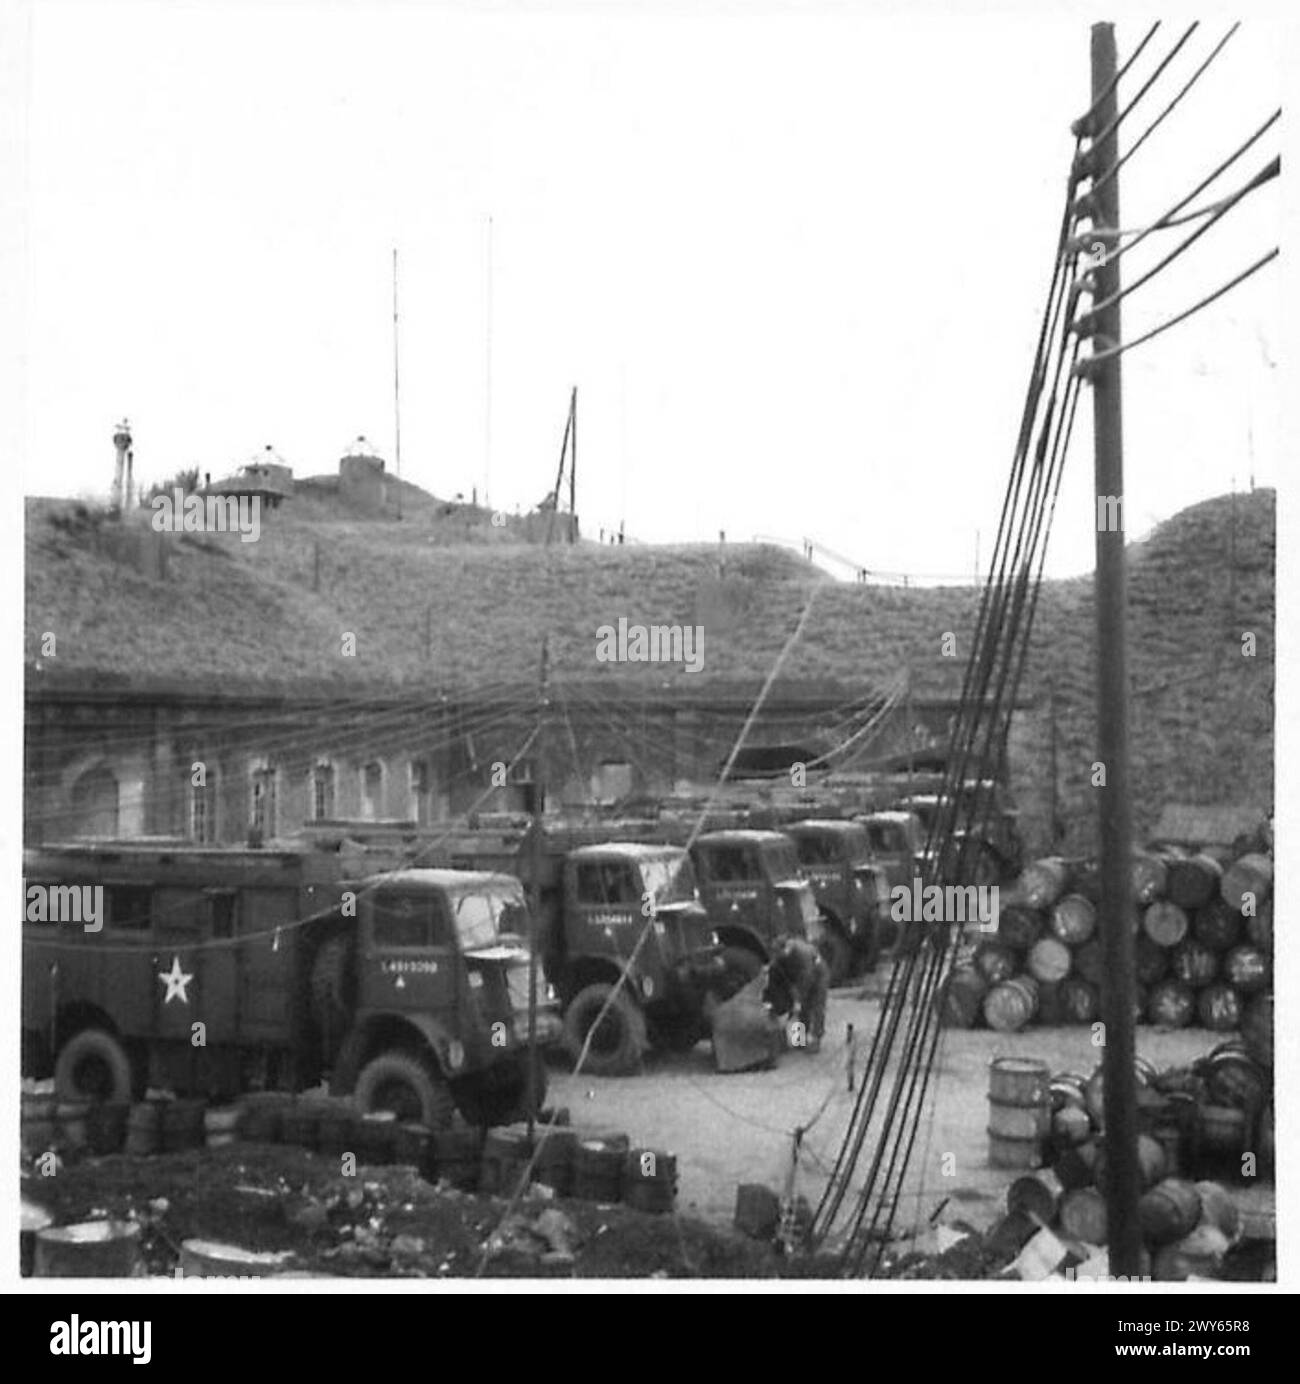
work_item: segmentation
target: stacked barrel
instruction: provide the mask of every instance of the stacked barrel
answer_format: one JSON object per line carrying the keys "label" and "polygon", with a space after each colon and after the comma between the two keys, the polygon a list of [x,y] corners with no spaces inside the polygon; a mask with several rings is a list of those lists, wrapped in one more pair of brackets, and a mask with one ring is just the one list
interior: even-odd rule
{"label": "stacked barrel", "polygon": [[[1269,1076],[1239,1041],[1224,1043],[1190,1066],[1159,1071],[1140,1058],[1135,1069],[1139,1124],[1137,1164],[1142,1189],[1138,1212],[1154,1278],[1166,1281],[1214,1275],[1242,1226],[1238,1206],[1222,1180],[1240,1181],[1244,1175],[1243,1153],[1260,1150],[1260,1174],[1272,1174]],[[1057,1074],[1048,1081],[1049,1132],[1041,1150],[1042,1172],[1019,1178],[1008,1191],[1008,1214],[1027,1217],[1026,1231],[1038,1223],[1056,1227],[1070,1239],[1090,1245],[1107,1244],[1106,1198],[1107,1162],[1102,1071],[1100,1065],[1088,1077],[1074,1073]]]}
{"label": "stacked barrel", "polygon": [[[1214,855],[1170,852],[1138,852],[1132,866],[1133,917],[1138,987],[1138,1020],[1169,1028],[1199,1025],[1215,1031],[1254,1034],[1254,1042],[1271,1047],[1273,947],[1272,858],[1263,852],[1247,852],[1223,864]],[[1099,870],[1096,861],[1050,858],[1033,862],[1001,899],[993,935],[974,934],[962,951],[939,1000],[944,1023],[972,1028],[981,1022],[998,1031],[1013,1032],[1030,1025],[1088,1024],[1099,1020],[1102,953],[1098,932]]]}

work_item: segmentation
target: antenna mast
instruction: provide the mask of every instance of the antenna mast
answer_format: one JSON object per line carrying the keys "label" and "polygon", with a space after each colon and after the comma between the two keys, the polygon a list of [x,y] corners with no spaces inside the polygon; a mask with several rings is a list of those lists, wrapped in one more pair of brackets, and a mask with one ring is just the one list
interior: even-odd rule
{"label": "antenna mast", "polygon": [[485,310],[485,392],[484,415],[484,483],[483,502],[485,507],[489,507],[491,460],[492,386],[493,273],[493,220],[490,215],[487,224]]}
{"label": "antenna mast", "polygon": [[395,467],[397,482],[397,516],[400,521],[402,514],[401,461],[400,406],[399,347],[398,284],[398,249],[394,246],[392,254],[393,306],[393,358],[394,392]]}

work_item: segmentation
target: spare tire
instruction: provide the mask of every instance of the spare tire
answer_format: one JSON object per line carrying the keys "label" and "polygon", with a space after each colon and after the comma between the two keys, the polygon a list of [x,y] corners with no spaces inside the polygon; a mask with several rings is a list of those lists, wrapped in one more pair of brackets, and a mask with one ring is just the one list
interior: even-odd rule
{"label": "spare tire", "polygon": [[102,1101],[128,1104],[132,1099],[132,1073],[130,1061],[120,1041],[108,1031],[100,1028],[86,1028],[73,1035],[63,1046],[56,1060],[54,1076],[56,1094],[61,1099],[71,1101]]}

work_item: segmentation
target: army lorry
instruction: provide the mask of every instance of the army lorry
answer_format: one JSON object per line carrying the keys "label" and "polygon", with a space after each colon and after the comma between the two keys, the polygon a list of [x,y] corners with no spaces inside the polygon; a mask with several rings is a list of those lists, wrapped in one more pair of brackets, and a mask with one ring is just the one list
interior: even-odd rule
{"label": "army lorry", "polygon": [[656,839],[653,823],[640,823],[642,840],[602,840],[619,826],[554,824],[540,832],[469,830],[449,838],[443,850],[455,866],[484,865],[512,872],[537,896],[537,946],[547,980],[557,993],[563,1018],[562,1046],[575,1063],[584,1052],[583,1069],[597,1075],[626,1075],[638,1070],[647,1048],[688,1049],[708,1034],[707,996],[725,999],[743,984],[750,970],[737,971],[734,958],[716,936],[701,900],[691,859],[683,847]]}
{"label": "army lorry", "polygon": [[874,857],[869,836],[863,824],[848,820],[812,818],[790,823],[781,830],[794,844],[800,869],[812,887],[822,924],[819,946],[830,973],[830,984],[842,984],[860,971],[873,971],[879,959],[889,920],[889,883],[884,870]]}
{"label": "army lorry", "polygon": [[857,818],[866,831],[874,860],[884,870],[889,887],[903,887],[910,890],[925,846],[926,831],[917,815],[911,811],[887,810],[865,814]]}
{"label": "army lorry", "polygon": [[[1009,803],[1001,786],[994,779],[965,780],[958,789],[955,811],[947,815],[954,829],[940,869],[934,873],[951,882],[983,884],[1007,884],[1019,874],[1023,864],[1023,847],[1018,824],[1019,814]],[[941,817],[940,809],[943,799],[941,793],[917,793],[896,800],[891,806],[896,810],[910,812],[919,818],[928,837]],[[920,859],[925,860],[932,849],[928,841]]]}
{"label": "army lorry", "polygon": [[[43,848],[25,853],[22,1009],[24,1073],[52,1077],[64,1098],[131,1100],[153,1085],[221,1098],[252,1090],[303,1090],[327,1080],[332,1093],[351,1096],[364,1111],[387,1110],[435,1128],[448,1126],[456,1110],[475,1124],[501,1123],[524,1115],[530,1078],[535,1105],[544,1095],[544,1072],[527,1040],[530,965],[525,897],[517,880],[504,874],[422,869],[355,874],[356,863],[317,851],[101,843]],[[98,918],[93,928],[66,921],[72,899]],[[556,1027],[555,1015],[542,1003],[540,1032]]]}
{"label": "army lorry", "polygon": [[637,1069],[647,1045],[684,1050],[706,1036],[705,997],[710,991],[724,999],[744,982],[728,977],[728,959],[715,937],[700,899],[690,857],[678,846],[649,842],[607,842],[577,847],[552,863],[540,886],[541,946],[547,978],[561,996],[565,1049],[575,1061],[587,1046],[585,1069],[597,1074],[625,1074]]}
{"label": "army lorry", "polygon": [[810,883],[803,876],[793,841],[781,832],[749,828],[737,828],[702,833],[690,845],[702,900],[718,943],[724,948],[730,971],[745,982],[754,978],[770,958],[773,947],[782,937],[793,936],[821,945],[824,923]]}

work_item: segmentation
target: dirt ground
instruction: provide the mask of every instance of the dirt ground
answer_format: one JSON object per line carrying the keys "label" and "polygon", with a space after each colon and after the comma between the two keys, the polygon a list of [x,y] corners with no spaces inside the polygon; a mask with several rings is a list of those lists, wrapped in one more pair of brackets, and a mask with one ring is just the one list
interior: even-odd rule
{"label": "dirt ground", "polygon": [[[566,1107],[579,1130],[627,1133],[633,1145],[674,1153],[678,1171],[677,1215],[652,1216],[620,1207],[530,1194],[506,1222],[506,1201],[433,1186],[405,1167],[361,1168],[355,1177],[341,1178],[337,1159],[282,1145],[236,1144],[228,1148],[152,1156],[73,1159],[50,1179],[24,1169],[23,1195],[49,1212],[57,1225],[111,1217],[140,1223],[144,1271],[173,1278],[183,1240],[193,1237],[286,1254],[285,1268],[300,1274],[437,1278],[487,1276],[610,1278],[831,1277],[836,1265],[827,1256],[786,1258],[732,1228],[738,1183],[754,1182],[784,1193],[790,1173],[794,1128],[806,1128],[794,1191],[817,1205],[853,1108],[849,1071],[858,1085],[880,1007],[884,979],[832,993],[821,1052],[788,1051],[769,1072],[719,1074],[706,1043],[687,1056],[654,1057],[637,1078],[601,1079],[552,1070],[549,1104]],[[918,1260],[929,1218],[946,1202],[942,1218],[986,1230],[1001,1218],[1013,1173],[987,1166],[988,1062],[999,1054],[1039,1058],[1056,1071],[1090,1072],[1100,1058],[1085,1027],[1002,1033],[946,1029],[894,1228],[897,1256]],[[1160,1068],[1190,1063],[1223,1039],[1206,1030],[1161,1031],[1139,1026],[1137,1052]],[[1001,1267],[978,1246],[969,1262],[934,1260],[899,1270],[905,1277],[983,1277]],[[1272,1182],[1233,1184],[1237,1202],[1263,1238],[1275,1202]],[[484,1245],[505,1228],[486,1260]],[[548,1236],[558,1225],[560,1254]]]}
{"label": "dirt ground", "polygon": [[[705,1043],[688,1056],[652,1057],[642,1077],[602,1079],[552,1072],[550,1102],[570,1108],[574,1122],[627,1131],[634,1145],[661,1148],[678,1155],[680,1209],[705,1221],[729,1222],[734,1212],[737,1183],[760,1181],[780,1191],[790,1172],[793,1129],[806,1128],[795,1190],[817,1205],[842,1140],[855,1101],[848,1085],[850,1045],[846,1036],[852,1024],[858,1084],[880,1009],[884,978],[831,993],[822,1052],[787,1051],[770,1072],[719,1074]],[[1032,1057],[1046,1061],[1054,1072],[1090,1073],[1102,1058],[1086,1027],[1071,1026],[1003,1034],[987,1030],[944,1030],[915,1151],[900,1201],[895,1233],[920,1227],[946,1197],[961,1207],[957,1214],[980,1230],[992,1224],[1005,1210],[1005,1192],[1016,1174],[987,1166],[988,1063],[996,1056]],[[1159,1068],[1189,1063],[1223,1041],[1224,1035],[1194,1028],[1166,1031],[1139,1025],[1136,1052]],[[1245,1209],[1272,1211],[1272,1183],[1233,1188]]]}

